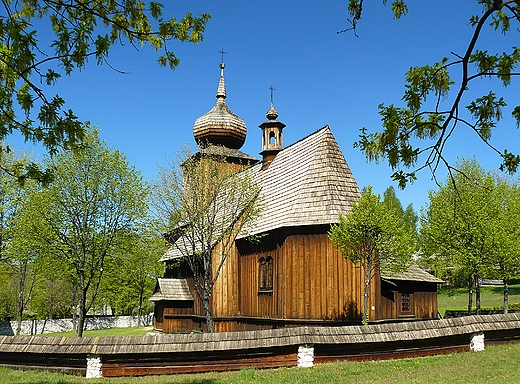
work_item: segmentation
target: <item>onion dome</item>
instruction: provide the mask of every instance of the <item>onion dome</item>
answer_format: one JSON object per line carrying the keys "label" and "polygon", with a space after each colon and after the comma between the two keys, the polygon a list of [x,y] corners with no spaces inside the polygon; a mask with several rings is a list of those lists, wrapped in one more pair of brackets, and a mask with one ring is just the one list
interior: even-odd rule
{"label": "onion dome", "polygon": [[224,71],[225,65],[222,61],[220,65],[221,71],[219,83],[216,95],[217,101],[214,107],[207,113],[198,118],[194,124],[193,131],[196,142],[200,146],[204,146],[208,144],[221,145],[228,148],[237,149],[241,148],[245,141],[247,130],[244,120],[232,113],[226,104],[226,91],[224,79]]}
{"label": "onion dome", "polygon": [[271,103],[270,109],[266,112],[266,118],[269,120],[276,120],[278,117],[278,113],[274,107],[275,106]]}

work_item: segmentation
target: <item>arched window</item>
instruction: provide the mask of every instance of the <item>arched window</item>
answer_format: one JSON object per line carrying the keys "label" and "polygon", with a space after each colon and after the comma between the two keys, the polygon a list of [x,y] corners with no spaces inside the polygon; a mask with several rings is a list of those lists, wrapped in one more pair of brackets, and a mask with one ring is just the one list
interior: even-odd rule
{"label": "arched window", "polygon": [[269,144],[271,145],[275,145],[277,144],[277,140],[274,132],[271,131],[269,135]]}
{"label": "arched window", "polygon": [[266,259],[262,256],[259,260],[259,290],[265,290],[266,288],[267,272],[267,268]]}
{"label": "arched window", "polygon": [[268,290],[273,290],[273,258],[269,256],[266,260],[267,269],[266,288]]}
{"label": "arched window", "polygon": [[270,255],[266,258],[262,257],[259,260],[259,291],[273,291],[273,259]]}

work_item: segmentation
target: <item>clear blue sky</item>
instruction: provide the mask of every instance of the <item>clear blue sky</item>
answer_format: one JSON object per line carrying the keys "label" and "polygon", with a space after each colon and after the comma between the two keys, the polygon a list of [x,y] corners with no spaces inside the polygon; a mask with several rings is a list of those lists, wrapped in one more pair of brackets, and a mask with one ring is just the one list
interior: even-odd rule
{"label": "clear blue sky", "polygon": [[[192,131],[194,121],[214,106],[219,75],[220,49],[225,49],[227,103],[232,111],[244,119],[248,127],[248,136],[242,151],[258,157],[261,145],[259,124],[263,122],[270,103],[270,85],[275,86],[274,101],[280,120],[285,123],[284,144],[289,145],[325,125],[330,126],[360,187],[371,185],[380,194],[392,183],[390,176],[392,172],[386,164],[367,163],[362,153],[352,147],[362,126],[371,131],[380,130],[379,103],[399,104],[404,90],[404,73],[413,65],[432,64],[452,52],[463,54],[472,32],[468,22],[471,15],[480,13],[480,7],[475,0],[440,0],[432,1],[408,0],[409,14],[401,20],[394,20],[389,6],[384,7],[381,1],[365,1],[364,16],[358,27],[358,38],[351,33],[336,34],[347,26],[347,0],[317,1],[274,0],[228,1],[165,1],[164,15],[180,17],[188,10],[194,14],[210,13],[212,17],[207,26],[204,41],[195,46],[171,41],[168,46],[182,61],[177,70],[161,69],[156,62],[157,55],[146,47],[137,52],[131,46],[115,47],[108,58],[112,67],[132,74],[120,75],[106,65],[96,66],[94,59],[81,71],[61,80],[49,91],[60,93],[77,116],[99,127],[103,138],[112,146],[122,151],[146,179],[154,179],[159,165],[165,165],[187,142],[194,146]],[[452,162],[461,156],[474,156],[487,169],[499,167],[500,159],[483,145],[470,131],[461,127],[445,151]],[[426,169],[419,174],[419,180],[397,194],[404,207],[412,202],[416,211],[427,201],[427,191],[436,187]],[[493,144],[519,152],[518,133],[511,119],[507,118],[494,136]],[[487,29],[483,38],[483,49],[501,52],[508,47],[502,35]],[[519,102],[518,81],[507,89],[495,88],[513,105]],[[480,96],[487,93],[497,82],[485,80],[470,91]],[[444,181],[445,173],[442,168],[437,176]],[[503,115],[511,115],[508,107]]]}

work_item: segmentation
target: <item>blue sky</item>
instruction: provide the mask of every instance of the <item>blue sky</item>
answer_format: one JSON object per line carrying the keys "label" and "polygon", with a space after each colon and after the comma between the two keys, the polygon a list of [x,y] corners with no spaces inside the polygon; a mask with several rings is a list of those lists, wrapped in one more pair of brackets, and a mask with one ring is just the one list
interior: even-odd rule
{"label": "blue sky", "polygon": [[[81,71],[62,79],[48,92],[61,94],[75,114],[100,128],[102,138],[125,154],[130,162],[149,180],[154,178],[160,165],[164,165],[186,144],[194,145],[192,130],[194,121],[214,106],[219,76],[220,50],[225,49],[227,103],[232,111],[244,119],[248,127],[248,136],[242,151],[258,157],[261,147],[260,125],[270,104],[270,85],[275,86],[274,103],[281,121],[285,123],[284,144],[289,145],[325,125],[330,126],[360,187],[371,185],[380,194],[391,184],[391,169],[385,164],[367,163],[363,154],[351,146],[358,138],[360,128],[365,127],[370,131],[380,130],[379,103],[400,105],[404,87],[404,74],[413,65],[432,64],[452,52],[463,54],[472,32],[468,22],[471,15],[480,13],[480,7],[475,0],[408,1],[409,14],[400,20],[394,20],[389,6],[384,7],[381,1],[366,1],[363,18],[358,25],[358,38],[351,33],[336,34],[347,26],[347,0],[317,1],[256,1],[195,1],[165,1],[164,15],[180,17],[188,10],[194,14],[210,13],[212,17],[207,26],[204,41],[195,46],[171,41],[168,46],[182,60],[177,70],[161,69],[156,62],[157,55],[146,46],[138,52],[129,45],[115,47],[108,60],[112,67],[131,74],[118,74],[107,65],[97,66],[93,60]],[[506,90],[487,78],[469,90],[477,96],[487,94],[494,86],[511,106],[504,111],[504,121],[493,137],[493,142],[501,149],[520,152],[515,125],[509,117],[511,107],[520,103],[515,80]],[[447,158],[454,163],[461,156],[474,156],[487,169],[498,168],[501,160],[466,129],[460,127],[446,149]],[[426,169],[418,175],[419,180],[397,194],[404,206],[412,202],[416,211],[427,202],[427,191],[436,187]],[[488,29],[482,38],[481,48],[499,52],[507,49],[512,37],[505,37]],[[442,168],[437,174],[443,181],[446,172]]]}

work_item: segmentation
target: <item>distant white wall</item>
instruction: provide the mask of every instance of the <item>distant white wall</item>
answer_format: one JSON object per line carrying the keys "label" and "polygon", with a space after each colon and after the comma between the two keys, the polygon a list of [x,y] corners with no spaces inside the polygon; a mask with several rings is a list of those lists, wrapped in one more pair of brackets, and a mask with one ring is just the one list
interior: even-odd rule
{"label": "distant white wall", "polygon": [[[21,331],[20,335],[31,335],[56,332],[64,332],[74,330],[73,319],[51,319],[49,320],[28,320],[22,321]],[[90,317],[85,320],[85,330],[113,328],[123,328],[137,326],[137,316],[108,316],[104,317]],[[14,335],[16,330],[16,321],[9,322],[0,322],[0,335]],[[153,325],[153,313],[141,317],[141,325],[148,326]]]}

